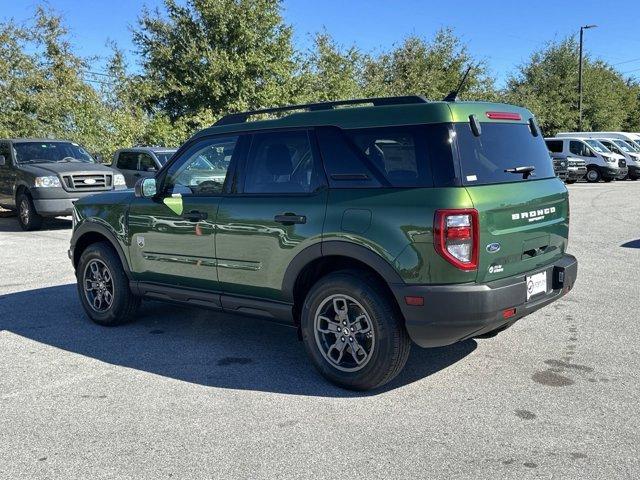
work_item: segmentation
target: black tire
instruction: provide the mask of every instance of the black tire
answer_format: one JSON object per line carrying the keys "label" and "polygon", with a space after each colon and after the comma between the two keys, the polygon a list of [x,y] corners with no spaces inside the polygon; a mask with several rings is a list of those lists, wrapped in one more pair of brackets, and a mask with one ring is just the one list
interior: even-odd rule
{"label": "black tire", "polygon": [[17,215],[18,221],[22,229],[26,231],[32,231],[40,229],[42,225],[43,217],[38,214],[36,210],[31,196],[25,192],[20,192],[16,199]]}
{"label": "black tire", "polygon": [[[85,312],[95,323],[105,326],[114,326],[130,322],[134,317],[136,311],[142,301],[130,291],[128,280],[119,257],[110,244],[103,242],[99,242],[90,245],[83,251],[79,260],[76,271],[78,293]],[[111,303],[103,309],[96,309],[88,297],[97,296],[91,292],[86,293],[85,282],[90,280],[91,264],[104,265],[111,277]],[[109,282],[105,281],[105,285],[108,291]]]}
{"label": "black tire", "polygon": [[[302,336],[305,348],[314,365],[321,374],[330,381],[344,388],[355,390],[367,390],[379,387],[393,379],[403,368],[410,352],[411,342],[403,324],[402,319],[397,307],[377,278],[360,271],[342,271],[327,275],[318,281],[310,290],[305,300],[301,314],[301,324]],[[355,333],[356,340],[355,345],[370,346],[365,362],[354,371],[345,371],[346,366],[337,366],[324,356],[328,354],[322,347],[323,338],[338,345],[342,334],[337,332],[316,334],[316,315],[320,309],[332,300],[344,296],[356,302],[351,305],[362,309],[371,322],[369,326],[370,336]],[[351,355],[351,362],[357,355],[349,344],[350,338],[345,338],[344,355]],[[351,318],[359,314],[352,314],[351,307],[346,307],[347,317]],[[337,327],[341,328],[338,314],[336,315]],[[353,324],[363,324],[354,320]]]}
{"label": "black tire", "polygon": [[602,177],[599,170],[596,168],[589,168],[584,178],[585,178],[587,182],[592,183],[598,183],[601,179]]}

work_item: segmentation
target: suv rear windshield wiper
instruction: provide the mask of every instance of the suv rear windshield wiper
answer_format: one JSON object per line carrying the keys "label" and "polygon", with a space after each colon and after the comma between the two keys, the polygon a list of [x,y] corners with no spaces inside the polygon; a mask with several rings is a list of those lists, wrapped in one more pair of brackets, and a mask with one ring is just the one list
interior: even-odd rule
{"label": "suv rear windshield wiper", "polygon": [[521,174],[523,175],[523,179],[527,179],[535,170],[535,166],[517,166],[519,167],[508,168],[503,171],[509,173]]}

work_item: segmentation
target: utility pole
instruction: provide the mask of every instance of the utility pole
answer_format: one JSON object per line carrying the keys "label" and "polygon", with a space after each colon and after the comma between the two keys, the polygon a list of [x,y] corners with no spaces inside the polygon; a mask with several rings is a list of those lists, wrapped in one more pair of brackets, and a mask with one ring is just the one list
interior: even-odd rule
{"label": "utility pole", "polygon": [[583,93],[582,78],[583,56],[583,32],[584,30],[597,27],[597,25],[590,25],[580,26],[579,52],[579,82],[578,86],[579,94],[579,121],[578,130],[582,132],[582,101]]}

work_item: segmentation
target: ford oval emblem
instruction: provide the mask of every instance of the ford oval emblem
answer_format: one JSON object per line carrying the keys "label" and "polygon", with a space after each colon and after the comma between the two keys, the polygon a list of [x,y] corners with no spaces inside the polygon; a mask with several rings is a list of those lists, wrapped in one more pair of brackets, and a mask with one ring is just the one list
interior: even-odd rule
{"label": "ford oval emblem", "polygon": [[96,182],[96,180],[92,178],[88,178],[84,180],[84,183],[88,185],[94,185]]}
{"label": "ford oval emblem", "polygon": [[486,251],[490,253],[494,253],[499,251],[501,247],[500,243],[495,242],[497,243],[492,243],[487,245],[486,247]]}

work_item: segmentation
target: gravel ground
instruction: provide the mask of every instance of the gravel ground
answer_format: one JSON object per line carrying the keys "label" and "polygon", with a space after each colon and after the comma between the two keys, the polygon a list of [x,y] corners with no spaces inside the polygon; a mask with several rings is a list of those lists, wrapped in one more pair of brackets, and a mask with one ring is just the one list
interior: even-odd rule
{"label": "gravel ground", "polygon": [[640,282],[640,181],[607,184],[570,186],[572,215],[570,250],[580,261],[577,286],[567,297],[528,317],[493,339],[467,341],[453,346],[429,350],[414,348],[404,372],[383,390],[362,396],[332,387],[314,372],[293,330],[258,320],[151,302],[145,303],[137,323],[117,328],[101,328],[86,320],[76,295],[73,272],[66,255],[71,223],[65,220],[50,221],[41,232],[21,232],[14,217],[0,215],[0,478],[15,478],[154,478],[364,478],[640,478],[639,402],[640,380],[638,289]]}

